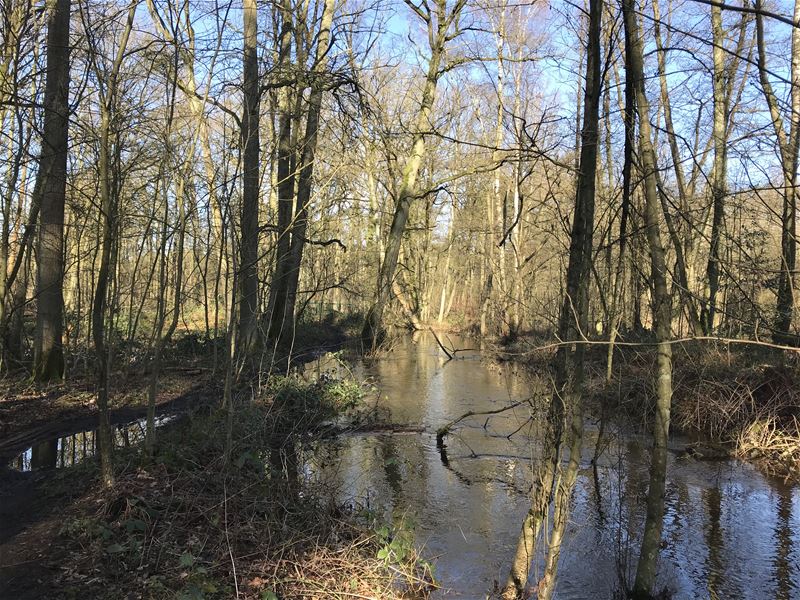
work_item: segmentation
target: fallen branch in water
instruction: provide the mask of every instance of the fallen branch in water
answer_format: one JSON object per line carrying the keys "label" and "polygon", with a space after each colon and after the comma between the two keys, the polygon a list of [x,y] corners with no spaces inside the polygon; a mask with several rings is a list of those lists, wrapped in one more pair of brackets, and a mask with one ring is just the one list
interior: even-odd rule
{"label": "fallen branch in water", "polygon": [[[472,348],[453,348],[455,347],[449,349],[443,344],[433,328],[428,328],[434,337],[438,345],[447,356],[449,361],[455,358],[457,353],[462,352],[475,351],[478,349]],[[450,340],[448,335],[448,340],[452,345],[452,340]]]}
{"label": "fallen branch in water", "polygon": [[[441,449],[444,445],[444,437],[449,434],[453,426],[466,419],[475,416],[490,416],[499,414],[518,407],[524,404],[530,405],[530,399],[520,401],[516,402],[502,408],[486,411],[469,411],[458,417],[437,430],[436,438],[437,448]],[[489,423],[487,418],[484,428]]]}
{"label": "fallen branch in water", "polygon": [[448,360],[452,360],[454,356],[447,349],[442,343],[433,328],[429,328],[434,338],[438,345],[447,356]]}

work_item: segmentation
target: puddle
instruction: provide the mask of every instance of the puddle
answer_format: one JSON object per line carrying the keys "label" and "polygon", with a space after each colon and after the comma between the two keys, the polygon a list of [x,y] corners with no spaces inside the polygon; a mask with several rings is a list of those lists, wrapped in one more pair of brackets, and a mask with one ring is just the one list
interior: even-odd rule
{"label": "puddle", "polygon": [[[94,455],[96,451],[97,437],[97,429],[76,432],[34,444],[6,463],[12,469],[23,472],[46,469],[71,467]],[[146,417],[128,423],[112,426],[115,447],[129,447],[143,442],[145,437],[146,423]],[[173,414],[157,417],[155,421],[157,428],[177,420],[180,415]]]}

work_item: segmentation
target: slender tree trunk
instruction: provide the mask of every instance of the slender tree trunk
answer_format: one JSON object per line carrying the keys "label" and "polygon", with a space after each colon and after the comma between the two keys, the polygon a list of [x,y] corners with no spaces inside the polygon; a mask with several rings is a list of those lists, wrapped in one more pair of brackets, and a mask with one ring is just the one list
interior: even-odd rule
{"label": "slender tree trunk", "polygon": [[[480,319],[480,336],[482,345],[489,331],[489,310],[493,294],[497,298],[496,310],[497,314],[505,314],[505,271],[504,267],[505,247],[497,248],[496,240],[498,225],[502,236],[505,231],[505,225],[503,217],[503,209],[504,199],[501,194],[501,170],[496,168],[493,176],[491,195],[487,197],[487,231],[485,243],[486,277],[481,300]],[[497,62],[496,93],[497,99],[492,157],[493,162],[498,162],[504,133],[504,99],[505,65],[504,56],[505,48],[507,0],[504,0],[498,7],[500,14],[497,31],[495,35]]]}
{"label": "slender tree trunk", "polygon": [[[786,343],[795,341],[790,334],[794,313],[796,254],[797,241],[796,232],[797,192],[795,188],[797,183],[798,153],[800,149],[800,28],[794,27],[792,31],[791,56],[791,102],[789,131],[786,131],[778,99],[770,83],[766,58],[766,46],[764,28],[763,4],[762,0],[755,1],[758,60],[758,70],[763,93],[768,107],[780,154],[783,177],[783,206],[781,220],[781,257],[773,337],[775,343]],[[794,7],[794,21],[800,20],[800,0],[796,0]]]}
{"label": "slender tree trunk", "polygon": [[634,0],[622,0],[628,70],[625,85],[632,86],[639,122],[639,145],[644,183],[645,200],[644,219],[651,259],[653,327],[657,342],[656,411],[653,435],[654,443],[651,462],[645,528],[633,590],[635,594],[645,597],[651,593],[655,583],[663,520],[666,466],[672,390],[671,318],[672,308],[667,281],[667,271],[665,253],[659,228],[659,217],[660,211],[656,175],[657,163],[652,143],[649,103],[645,93],[643,57],[643,41],[640,35]]}
{"label": "slender tree trunk", "polygon": [[[555,481],[556,514],[563,520],[554,524],[548,548],[547,568],[539,589],[539,598],[549,599],[554,590],[557,565],[571,497],[579,468],[583,431],[583,402],[585,344],[560,345],[555,360],[555,391],[549,407],[540,472],[534,487],[531,507],[525,519],[503,595],[507,599],[523,597],[540,530],[547,516]],[[566,281],[566,293],[559,316],[559,338],[565,342],[582,340],[588,331],[589,286],[592,264],[596,182],[599,136],[599,108],[602,88],[600,43],[603,5],[603,0],[590,0],[587,50],[586,55],[586,86],[584,94],[579,166]],[[569,446],[569,462],[565,473],[559,473],[563,445]],[[564,431],[564,423],[569,423],[568,431]]]}
{"label": "slender tree trunk", "polygon": [[237,338],[237,349],[246,354],[252,350],[257,340],[258,283],[259,184],[260,177],[259,166],[259,103],[258,58],[257,54],[258,18],[256,0],[242,0],[244,29],[243,78],[244,112],[242,119],[241,141],[242,147],[243,172],[242,205],[240,217],[241,244],[240,253],[239,296],[239,330]]}
{"label": "slender tree trunk", "polygon": [[44,381],[64,378],[64,360],[62,343],[63,327],[64,229],[64,212],[66,188],[67,144],[69,117],[69,59],[70,0],[53,0],[48,24],[44,125],[41,156],[37,178],[41,178],[40,191],[40,221],[37,245],[37,271],[36,286],[37,308],[34,354],[34,377]]}
{"label": "slender tree trunk", "polygon": [[[663,106],[665,129],[675,173],[675,179],[682,210],[686,216],[689,212],[689,198],[683,165],[674,128],[666,64],[666,57],[661,34],[661,14],[658,0],[653,0],[655,42],[657,49],[661,102]],[[675,270],[677,282],[692,334],[697,335],[702,331],[701,317],[698,312],[688,276],[687,259],[678,229],[673,223],[665,192],[659,186],[662,210],[667,222],[669,234],[675,250]]]}
{"label": "slender tree trunk", "polygon": [[[121,36],[114,62],[106,77],[105,88],[100,95],[100,137],[98,166],[100,195],[100,263],[95,288],[94,302],[92,308],[92,333],[95,351],[97,402],[99,410],[98,452],[100,460],[101,479],[105,487],[111,487],[114,482],[112,459],[113,439],[109,416],[109,366],[111,351],[106,335],[106,314],[108,306],[109,284],[115,268],[114,259],[116,254],[113,250],[117,225],[117,177],[112,171],[118,168],[119,141],[117,137],[116,157],[112,157],[112,115],[115,110],[118,78],[132,28],[137,4],[134,0],[129,7],[126,24]],[[98,77],[104,76],[103,70],[97,66],[98,56],[91,56],[95,72]]]}
{"label": "slender tree trunk", "polygon": [[110,184],[109,143],[110,116],[107,106],[101,108],[101,133],[99,162],[101,210],[101,254],[92,313],[92,329],[96,361],[97,393],[97,404],[100,411],[100,420],[98,436],[98,446],[101,468],[101,477],[105,487],[112,487],[114,480],[111,458],[113,442],[108,409],[109,398],[108,349],[105,334],[105,324],[112,250],[116,216],[116,208]]}
{"label": "slender tree trunk", "polygon": [[[611,328],[607,353],[606,381],[611,382],[613,370],[614,349],[624,311],[624,284],[626,253],[628,246],[628,225],[631,209],[634,187],[632,180],[633,158],[635,143],[635,98],[632,86],[626,85],[624,89],[624,104],[622,113],[624,124],[624,147],[623,152],[621,212],[619,231],[619,250],[611,312],[614,322]],[[629,70],[629,55],[627,52],[624,59],[626,71]]]}
{"label": "slender tree trunk", "polygon": [[712,207],[713,212],[709,254],[706,272],[708,289],[707,301],[703,310],[703,330],[706,335],[713,334],[717,309],[717,294],[719,289],[722,233],[725,205],[727,169],[727,139],[728,101],[725,61],[725,37],[722,21],[722,9],[715,4],[711,9],[711,16],[713,47],[713,136],[714,159],[711,185]]}

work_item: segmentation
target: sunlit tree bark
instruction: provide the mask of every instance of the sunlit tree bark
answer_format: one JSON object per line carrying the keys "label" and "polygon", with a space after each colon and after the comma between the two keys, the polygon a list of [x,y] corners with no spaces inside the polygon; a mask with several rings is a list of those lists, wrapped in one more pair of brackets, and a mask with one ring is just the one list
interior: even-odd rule
{"label": "sunlit tree bark", "polygon": [[391,297],[393,283],[402,241],[409,215],[411,204],[417,192],[417,181],[426,149],[425,139],[431,128],[431,121],[437,86],[445,67],[446,45],[459,34],[459,19],[467,0],[457,0],[449,7],[447,0],[435,0],[432,9],[425,3],[422,9],[409,0],[404,0],[426,25],[430,54],[427,71],[422,91],[420,106],[414,120],[412,145],[403,168],[394,214],[378,276],[378,285],[375,299],[366,316],[361,338],[366,347],[375,349],[379,344],[384,330],[383,313]]}
{"label": "sunlit tree bark", "polygon": [[[798,154],[800,150],[800,28],[795,26],[792,30],[790,75],[791,84],[790,105],[786,118],[782,113],[779,101],[770,81],[764,25],[763,0],[755,1],[759,79],[770,116],[781,161],[783,205],[781,219],[781,252],[773,339],[778,343],[794,342],[796,338],[790,335],[794,312],[796,276],[797,230],[796,232]],[[796,0],[794,7],[794,22],[800,21],[800,0]],[[784,121],[788,118],[788,128]]]}

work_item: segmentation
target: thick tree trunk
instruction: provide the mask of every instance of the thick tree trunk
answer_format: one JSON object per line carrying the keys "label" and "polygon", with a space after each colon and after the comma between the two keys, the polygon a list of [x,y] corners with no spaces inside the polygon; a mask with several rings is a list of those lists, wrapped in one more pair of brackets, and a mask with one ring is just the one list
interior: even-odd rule
{"label": "thick tree trunk", "polygon": [[244,112],[242,117],[241,136],[243,171],[242,206],[240,216],[240,232],[241,236],[239,286],[239,330],[237,338],[237,349],[246,354],[253,348],[257,339],[258,285],[259,182],[260,178],[259,165],[259,102],[260,95],[258,77],[257,37],[258,33],[256,0],[242,0],[244,29],[243,78]]}
{"label": "thick tree trunk", "polygon": [[66,188],[70,49],[69,44],[70,14],[70,0],[54,0],[48,23],[47,46],[47,68],[45,90],[44,130],[37,178],[41,178],[40,191],[40,221],[37,245],[37,270],[36,287],[37,307],[33,371],[36,378],[42,381],[60,379],[64,376],[64,361],[62,344],[63,326],[64,228],[64,212]]}
{"label": "thick tree trunk", "polygon": [[416,121],[414,142],[409,156],[404,167],[400,189],[382,263],[380,268],[376,298],[366,317],[362,333],[362,340],[366,347],[374,349],[378,346],[383,334],[383,313],[391,297],[393,282],[401,245],[412,202],[416,193],[416,183],[425,151],[425,133],[428,129],[439,76],[439,67],[442,52],[442,48],[434,48],[431,57],[420,109]]}
{"label": "thick tree trunk", "polygon": [[[291,239],[286,269],[282,282],[284,289],[278,289],[276,293],[282,299],[283,307],[277,301],[272,316],[272,330],[280,331],[279,343],[286,343],[293,337],[295,326],[295,315],[297,292],[307,229],[309,206],[311,198],[315,156],[324,88],[324,76],[329,52],[330,30],[332,25],[334,4],[332,0],[325,0],[317,44],[314,79],[308,102],[308,111],[300,161],[295,212],[291,230]],[[280,316],[280,323],[274,322]]]}
{"label": "thick tree trunk", "polygon": [[[279,91],[278,106],[277,221],[278,236],[276,246],[275,264],[270,291],[267,314],[268,324],[268,338],[278,344],[283,336],[287,284],[291,247],[291,240],[295,193],[295,145],[293,141],[293,128],[297,125],[292,96],[302,93],[286,86]],[[285,77],[289,76],[291,61],[293,22],[291,5],[287,2],[282,5],[280,10],[282,23],[279,39],[278,71]]]}

